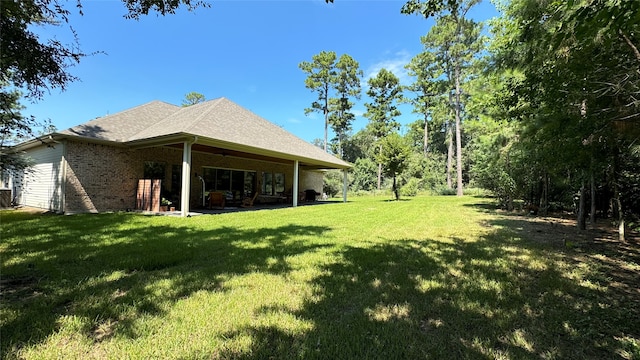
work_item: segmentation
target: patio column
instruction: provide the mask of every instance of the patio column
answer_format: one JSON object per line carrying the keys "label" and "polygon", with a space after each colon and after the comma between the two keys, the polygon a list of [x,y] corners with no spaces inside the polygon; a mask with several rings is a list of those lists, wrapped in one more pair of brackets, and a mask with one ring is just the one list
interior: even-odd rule
{"label": "patio column", "polygon": [[193,142],[185,141],[183,147],[182,179],[181,198],[181,217],[187,217],[189,213],[190,186],[191,162],[191,151]]}
{"label": "patio column", "polygon": [[344,176],[343,179],[343,202],[347,203],[347,197],[348,179],[348,169],[345,168],[343,171]]}
{"label": "patio column", "polygon": [[295,159],[294,164],[293,184],[292,193],[292,205],[293,207],[297,207],[298,203],[298,199],[299,187],[298,183],[299,179],[299,161]]}

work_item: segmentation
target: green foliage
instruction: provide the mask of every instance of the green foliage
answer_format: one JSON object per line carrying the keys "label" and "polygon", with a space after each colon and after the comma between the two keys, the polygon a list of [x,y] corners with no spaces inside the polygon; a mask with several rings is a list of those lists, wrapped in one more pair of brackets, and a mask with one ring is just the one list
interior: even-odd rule
{"label": "green foliage", "polygon": [[323,192],[329,197],[334,197],[343,190],[344,176],[343,172],[339,170],[332,170],[325,172],[324,177],[323,188]]}
{"label": "green foliage", "polygon": [[[350,111],[354,105],[350,98],[360,99],[360,80],[363,71],[359,69],[359,63],[347,54],[342,54],[338,60],[335,51],[323,51],[313,56],[311,62],[304,61],[299,64],[299,68],[307,75],[305,86],[313,92],[318,93],[318,99],[312,103],[310,108],[305,109],[305,113],[318,112],[325,116],[324,150],[328,151],[328,130],[329,124],[336,135],[334,153],[342,154],[342,143],[356,116]],[[332,92],[336,93],[337,97],[332,96]]]}
{"label": "green foliage", "polygon": [[379,71],[377,75],[368,80],[369,88],[367,95],[372,99],[372,103],[364,103],[367,110],[364,116],[369,119],[369,129],[377,140],[385,137],[389,134],[399,129],[399,123],[394,119],[402,114],[397,108],[396,103],[402,99],[402,89],[398,78],[391,72],[383,68]]}
{"label": "green foliage", "polygon": [[410,148],[405,139],[396,133],[391,133],[384,138],[379,142],[380,146],[380,150],[376,157],[377,162],[383,165],[383,172],[385,175],[393,178],[392,192],[394,192],[396,199],[399,199],[399,194],[397,181],[397,177],[404,172],[408,165],[408,159],[410,155]]}
{"label": "green foliage", "polygon": [[510,161],[495,165],[494,178],[507,183],[515,181],[517,191],[530,193],[529,200],[572,206],[574,194],[588,181],[596,182],[595,186],[603,189],[598,195],[600,202],[615,202],[612,194],[619,194],[621,204],[635,192],[631,188],[623,186],[630,173],[624,170],[630,166],[622,160],[630,155],[631,144],[636,143],[640,133],[637,120],[640,109],[636,94],[640,91],[640,74],[637,70],[640,61],[635,34],[640,30],[640,3],[633,1],[590,0],[561,2],[543,2],[520,0],[503,5],[504,17],[493,22],[493,31],[496,35],[491,47],[493,54],[491,62],[505,84],[497,93],[494,115],[508,121],[518,120],[521,125],[510,141],[517,156]]}
{"label": "green foliage", "polygon": [[446,175],[444,170],[446,166],[443,154],[441,154],[430,152],[426,157],[420,153],[416,152],[412,152],[407,159],[407,168],[403,173],[401,177],[404,184],[410,182],[414,179],[418,180],[419,190],[434,191],[437,189],[446,185]]}
{"label": "green foliage", "polygon": [[191,92],[187,94],[186,94],[184,99],[182,103],[182,107],[186,107],[194,105],[205,101],[206,99],[204,95],[197,92]]}
{"label": "green foliage", "polygon": [[420,180],[416,178],[411,178],[400,188],[400,192],[402,196],[416,196],[418,193],[420,189]]}
{"label": "green foliage", "polygon": [[355,162],[351,171],[352,177],[352,181],[349,188],[353,191],[370,191],[375,189],[376,185],[376,174],[378,169],[376,163],[372,160],[368,158],[358,158]]}
{"label": "green foliage", "polygon": [[[55,127],[49,121],[39,122],[32,116],[25,117],[20,112],[25,108],[20,103],[21,92],[14,90],[10,90],[3,86],[0,95],[0,170],[10,173],[16,173],[28,168],[33,164],[33,161],[11,146],[31,139],[37,136],[50,133],[55,131]],[[41,131],[37,130],[41,127]]]}
{"label": "green foliage", "polygon": [[343,151],[343,159],[354,164],[359,158],[373,158],[375,151],[375,144],[376,138],[370,130],[370,126],[365,126],[365,127],[352,136],[348,137],[344,142]]}

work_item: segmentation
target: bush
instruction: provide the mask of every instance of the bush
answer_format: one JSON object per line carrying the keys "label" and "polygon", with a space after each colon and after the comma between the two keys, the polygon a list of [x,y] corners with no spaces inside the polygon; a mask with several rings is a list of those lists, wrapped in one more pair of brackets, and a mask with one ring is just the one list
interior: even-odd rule
{"label": "bush", "polygon": [[438,195],[448,196],[457,194],[457,190],[453,188],[451,189],[445,187],[441,187],[435,190]]}
{"label": "bush", "polygon": [[334,197],[342,191],[343,183],[343,175],[341,171],[337,171],[328,171],[325,173],[323,187],[323,191],[329,198]]}
{"label": "bush", "polygon": [[400,192],[402,196],[415,196],[417,195],[421,185],[419,180],[415,178],[410,178],[406,184],[400,189]]}

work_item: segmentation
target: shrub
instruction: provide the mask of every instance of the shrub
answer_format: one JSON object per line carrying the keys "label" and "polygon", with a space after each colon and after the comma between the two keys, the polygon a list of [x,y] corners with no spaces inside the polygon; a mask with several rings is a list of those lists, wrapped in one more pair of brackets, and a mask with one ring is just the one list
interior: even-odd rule
{"label": "shrub", "polygon": [[415,178],[410,178],[406,184],[400,189],[400,192],[402,196],[415,196],[417,195],[421,185],[419,180]]}

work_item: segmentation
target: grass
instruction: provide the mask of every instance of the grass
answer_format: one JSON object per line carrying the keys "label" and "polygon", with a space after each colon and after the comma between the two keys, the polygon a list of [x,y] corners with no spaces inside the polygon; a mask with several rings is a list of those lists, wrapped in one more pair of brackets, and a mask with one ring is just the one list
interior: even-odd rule
{"label": "grass", "polygon": [[2,297],[0,307],[1,358],[128,359],[386,359],[449,358],[640,359],[640,293],[637,286],[640,270],[638,246],[597,248],[590,246],[564,247],[561,239],[536,240],[523,230],[529,218],[497,214],[487,199],[472,197],[417,197],[409,200],[389,201],[382,197],[361,197],[352,202],[185,218],[146,216],[128,213],[71,216],[37,215],[12,211],[1,211]]}

